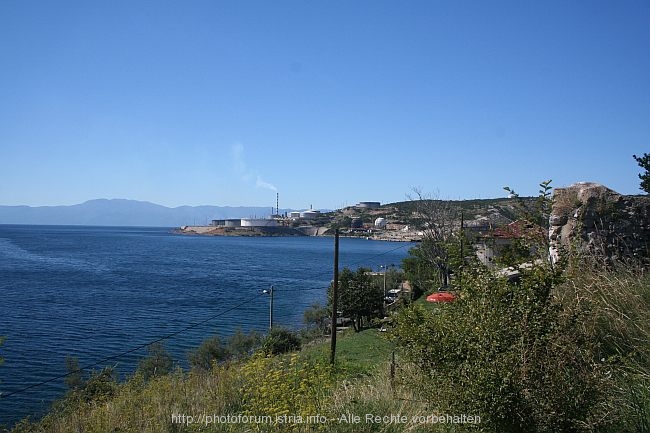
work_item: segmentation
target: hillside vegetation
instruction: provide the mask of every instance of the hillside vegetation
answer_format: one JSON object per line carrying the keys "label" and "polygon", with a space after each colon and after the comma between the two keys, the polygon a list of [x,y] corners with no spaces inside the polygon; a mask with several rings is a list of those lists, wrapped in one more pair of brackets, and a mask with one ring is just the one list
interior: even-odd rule
{"label": "hillside vegetation", "polygon": [[650,281],[641,270],[631,265],[608,269],[580,260],[552,269],[544,265],[528,271],[518,283],[511,283],[478,266],[464,275],[460,298],[454,303],[423,308],[419,302],[395,312],[389,333],[371,329],[358,333],[351,332],[339,339],[337,364],[332,368],[327,362],[329,341],[314,342],[293,353],[271,356],[263,350],[247,358],[212,364],[209,369],[176,370],[146,379],[140,372],[124,383],[116,383],[110,374],[96,374],[83,389],[72,390],[40,422],[22,422],[13,432],[239,432],[243,431],[352,432],[646,432],[650,430]]}
{"label": "hillside vegetation", "polygon": [[[12,430],[17,432],[381,432],[600,433],[650,432],[650,280],[642,261],[615,260],[579,249],[563,251],[557,262],[548,261],[548,239],[543,230],[521,231],[516,254],[508,254],[509,272],[482,263],[463,246],[469,240],[456,222],[460,204],[421,200],[415,208],[397,206],[391,211],[394,218],[414,217],[425,231],[424,238],[403,262],[404,274],[413,286],[412,295],[442,288],[453,293],[454,302],[433,305],[407,296],[392,304],[387,318],[378,321],[387,310],[383,302],[384,290],[371,290],[377,278],[363,269],[342,271],[340,280],[339,307],[358,317],[353,328],[338,339],[336,364],[329,365],[329,341],[322,333],[326,309],[314,305],[308,312],[311,341],[302,345],[294,333],[275,328],[263,339],[237,334],[225,345],[211,337],[191,357],[191,371],[173,370],[162,347],[152,347],[136,373],[123,383],[116,382],[109,368],[82,379],[69,376],[70,390],[43,419],[33,422],[25,420]],[[463,210],[463,219],[470,209],[502,215],[507,208],[536,225],[548,222],[551,203],[549,181],[541,184],[540,197],[534,200],[494,201],[478,201]]]}

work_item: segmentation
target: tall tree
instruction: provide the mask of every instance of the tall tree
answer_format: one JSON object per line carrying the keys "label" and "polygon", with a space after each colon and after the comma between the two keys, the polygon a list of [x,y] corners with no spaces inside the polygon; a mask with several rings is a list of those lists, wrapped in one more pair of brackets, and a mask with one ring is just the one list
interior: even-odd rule
{"label": "tall tree", "polygon": [[162,343],[158,342],[148,345],[148,355],[139,361],[137,369],[137,373],[141,373],[145,380],[166,375],[167,374],[172,371],[173,365],[173,359],[167,351]]}
{"label": "tall tree", "polygon": [[459,234],[460,230],[461,208],[451,201],[436,199],[426,196],[419,189],[413,189],[415,195],[409,198],[415,203],[414,216],[423,234],[420,250],[421,257],[426,260],[438,270],[441,287],[449,286],[452,268],[451,263],[453,259],[451,246],[460,242]]}
{"label": "tall tree", "polygon": [[81,389],[85,386],[84,373],[83,369],[81,369],[78,358],[73,356],[67,355],[65,359],[66,369],[68,373],[64,380],[64,381],[69,390],[76,390]]}
{"label": "tall tree", "polygon": [[637,162],[640,167],[646,171],[641,174],[637,174],[641,181],[640,184],[640,189],[647,193],[650,193],[650,155],[644,152],[643,156],[639,157],[637,155],[633,155],[633,157]]}
{"label": "tall tree", "polygon": [[[359,268],[355,273],[348,268],[344,268],[339,275],[338,300],[338,309],[343,315],[352,319],[355,331],[359,332],[362,328],[364,318],[369,319],[382,310],[383,304],[383,288],[373,283],[371,278],[368,274],[369,270],[364,268]],[[330,289],[330,298],[331,296],[331,287]]]}

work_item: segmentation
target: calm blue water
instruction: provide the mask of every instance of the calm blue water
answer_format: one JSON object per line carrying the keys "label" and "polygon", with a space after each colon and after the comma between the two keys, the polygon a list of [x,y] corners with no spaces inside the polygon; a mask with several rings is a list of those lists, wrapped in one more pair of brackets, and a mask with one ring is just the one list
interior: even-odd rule
{"label": "calm blue water", "polygon": [[[213,317],[204,324],[180,333],[164,343],[179,364],[184,365],[187,352],[211,334],[228,335],[236,329],[264,331],[268,325],[269,298],[260,291],[275,285],[274,323],[296,328],[301,325],[303,311],[314,302],[326,303],[326,289],[332,277],[333,257],[333,238],[298,238],[191,237],[172,234],[170,229],[51,226],[0,226],[0,335],[7,336],[0,354],[6,361],[0,368],[0,392],[6,394],[65,373],[65,355],[77,356],[82,365],[91,364]],[[377,268],[383,264],[399,265],[411,245],[358,239],[341,239],[340,266]],[[27,415],[40,416],[65,390],[62,378],[47,384],[0,400],[0,424],[10,424]],[[130,374],[146,350],[142,349],[101,365],[115,365],[122,375]]]}

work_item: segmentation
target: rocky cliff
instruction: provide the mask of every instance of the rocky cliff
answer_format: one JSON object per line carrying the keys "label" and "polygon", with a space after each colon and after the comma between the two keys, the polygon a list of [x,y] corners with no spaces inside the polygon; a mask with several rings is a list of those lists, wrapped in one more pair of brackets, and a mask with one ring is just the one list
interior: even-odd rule
{"label": "rocky cliff", "polygon": [[565,249],[601,255],[608,260],[635,258],[646,261],[650,260],[650,196],[624,196],[600,184],[587,182],[580,182],[565,188],[556,188],[554,192],[554,202],[549,221],[550,225],[550,252],[552,261],[556,261]]}

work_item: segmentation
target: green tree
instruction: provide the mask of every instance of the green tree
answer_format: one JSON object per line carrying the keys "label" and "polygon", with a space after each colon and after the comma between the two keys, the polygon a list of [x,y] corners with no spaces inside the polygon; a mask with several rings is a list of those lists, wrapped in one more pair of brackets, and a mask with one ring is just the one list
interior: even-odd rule
{"label": "green tree", "polygon": [[640,189],[647,193],[650,193],[650,155],[644,152],[643,156],[639,157],[637,155],[633,155],[633,157],[637,162],[640,167],[646,172],[639,174],[637,175],[641,181],[640,185]]}
{"label": "green tree", "polygon": [[189,353],[188,354],[188,360],[192,368],[195,368],[203,370],[210,370],[214,362],[220,362],[226,359],[228,355],[227,351],[219,337],[215,335],[203,341],[199,347]]}
{"label": "green tree", "polygon": [[68,373],[64,381],[69,390],[78,390],[83,388],[86,383],[83,378],[84,374],[83,370],[80,366],[78,358],[73,356],[67,355],[65,361],[66,369]]}
{"label": "green tree", "polygon": [[[358,268],[357,272],[353,272],[348,268],[344,268],[339,275],[338,302],[338,309],[344,317],[351,317],[355,331],[359,332],[363,326],[363,319],[366,318],[368,322],[375,316],[380,313],[383,307],[383,288],[373,283],[369,274],[369,270],[365,268]],[[329,301],[331,306],[332,287],[330,287],[329,294]]]}
{"label": "green tree", "polygon": [[418,244],[410,249],[407,257],[403,258],[401,267],[404,271],[406,279],[411,283],[413,292],[412,295],[413,300],[417,299],[424,293],[437,287],[440,279],[437,269],[429,262],[421,244]]}
{"label": "green tree", "polygon": [[329,312],[327,308],[322,306],[318,303],[313,303],[309,308],[304,311],[303,316],[303,323],[307,326],[313,329],[322,334],[325,330],[327,325],[327,320],[329,316]]}
{"label": "green tree", "polygon": [[144,379],[148,380],[155,377],[163,376],[171,372],[173,365],[173,359],[167,351],[162,343],[158,342],[148,346],[148,355],[139,361],[136,374],[141,374]]}
{"label": "green tree", "polygon": [[87,402],[100,402],[108,400],[115,395],[119,386],[117,382],[117,376],[113,367],[107,367],[97,372],[92,372],[82,388],[78,392],[78,397]]}
{"label": "green tree", "polygon": [[277,355],[301,349],[301,344],[300,340],[296,334],[284,328],[278,327],[274,327],[269,332],[262,342],[262,351],[269,355]]}
{"label": "green tree", "polygon": [[453,258],[452,250],[455,245],[460,243],[459,228],[460,230],[461,208],[451,201],[435,199],[425,196],[421,191],[414,189],[416,196],[410,199],[415,203],[415,218],[418,228],[424,233],[420,247],[420,257],[436,268],[441,287],[447,287],[450,283],[450,278],[453,268],[452,264]]}
{"label": "green tree", "polygon": [[261,341],[261,336],[253,330],[247,334],[242,332],[242,330],[238,328],[229,338],[226,346],[226,350],[229,358],[236,359],[240,359],[248,356],[252,354],[253,350],[259,346]]}

